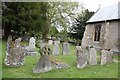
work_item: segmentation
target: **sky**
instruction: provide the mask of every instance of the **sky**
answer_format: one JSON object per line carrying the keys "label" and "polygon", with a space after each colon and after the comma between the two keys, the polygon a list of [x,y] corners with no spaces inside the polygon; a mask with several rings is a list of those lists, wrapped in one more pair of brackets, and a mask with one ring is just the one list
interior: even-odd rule
{"label": "sky", "polygon": [[76,1],[82,2],[83,2],[83,3],[85,7],[86,8],[90,10],[91,11],[97,11],[100,5],[100,8],[105,7],[110,5],[117,4],[120,0],[78,0]]}

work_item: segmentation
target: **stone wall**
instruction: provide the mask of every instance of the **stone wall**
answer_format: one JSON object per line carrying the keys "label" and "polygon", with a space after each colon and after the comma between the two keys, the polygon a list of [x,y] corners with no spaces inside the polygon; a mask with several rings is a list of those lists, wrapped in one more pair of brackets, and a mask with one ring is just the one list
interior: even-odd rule
{"label": "stone wall", "polygon": [[111,22],[107,23],[106,29],[105,40],[105,49],[111,49],[117,51],[118,49],[118,23],[116,22]]}
{"label": "stone wall", "polygon": [[[82,40],[82,47],[91,46],[95,46],[93,47],[104,49],[105,48],[106,49],[110,49],[114,51],[118,51],[118,44],[119,46],[118,39],[118,21],[113,21],[109,22],[105,22],[99,23],[89,24],[87,25],[85,30],[83,39]],[[100,39],[100,41],[98,42],[94,41],[95,30],[94,25],[96,25],[97,24],[101,24]]]}

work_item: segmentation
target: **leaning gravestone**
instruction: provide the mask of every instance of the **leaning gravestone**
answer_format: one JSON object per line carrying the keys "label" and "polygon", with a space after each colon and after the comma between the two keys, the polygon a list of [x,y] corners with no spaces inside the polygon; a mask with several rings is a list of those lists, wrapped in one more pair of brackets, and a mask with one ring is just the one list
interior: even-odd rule
{"label": "leaning gravestone", "polygon": [[101,52],[101,65],[105,65],[106,63],[113,62],[112,56],[112,52],[111,51],[103,50]]}
{"label": "leaning gravestone", "polygon": [[84,54],[84,52],[81,47],[82,46],[76,46],[76,50],[77,62],[77,68],[85,68],[83,67],[87,66],[87,56],[85,52]]}
{"label": "leaning gravestone", "polygon": [[52,70],[51,63],[50,59],[49,61],[49,55],[48,57],[49,52],[47,48],[45,46],[44,48],[43,46],[42,51],[40,51],[41,56],[39,60],[36,64],[34,68],[33,69],[33,73],[41,73],[46,72]]}
{"label": "leaning gravestone", "polygon": [[65,42],[64,42],[62,46],[62,51],[63,55],[67,55],[70,54],[70,47],[69,43]]}
{"label": "leaning gravestone", "polygon": [[[21,41],[21,38],[16,39],[14,43],[12,42],[11,45],[9,46],[9,49],[7,49],[7,51],[6,51],[5,64],[6,66],[14,67],[15,66],[15,67],[18,67],[22,65],[24,65],[24,59],[26,52],[25,48],[20,45],[19,43]],[[7,42],[8,44],[9,42]],[[9,41],[9,40],[8,41]]]}
{"label": "leaning gravestone", "polygon": [[59,48],[58,41],[54,41],[53,50],[53,55],[59,55]]}
{"label": "leaning gravestone", "polygon": [[26,47],[27,53],[27,55],[38,55],[38,54],[35,50],[35,46],[36,42],[35,44],[35,38],[33,37],[31,37],[29,41],[29,46]]}
{"label": "leaning gravestone", "polygon": [[89,64],[92,65],[98,64],[97,63],[97,57],[96,53],[97,53],[95,48],[90,48],[89,55],[90,53],[90,57]]}

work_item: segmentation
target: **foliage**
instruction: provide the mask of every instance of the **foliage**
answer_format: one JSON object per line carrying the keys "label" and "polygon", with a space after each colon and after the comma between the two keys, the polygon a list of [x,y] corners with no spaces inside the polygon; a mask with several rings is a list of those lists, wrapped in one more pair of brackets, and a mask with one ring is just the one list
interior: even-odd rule
{"label": "foliage", "polygon": [[56,2],[58,3],[50,2],[36,2],[32,3],[28,2],[4,2],[2,3],[3,17],[3,27],[5,31],[5,37],[7,37],[10,33],[11,30],[15,31],[15,35],[16,33],[24,35],[26,33],[35,34],[40,33],[38,34],[42,34],[42,38],[45,39],[49,33],[52,33],[49,30],[50,27],[54,27],[56,28],[60,27],[67,28],[69,22],[69,18],[73,15],[76,14],[72,11],[77,7],[77,3],[73,2]]}
{"label": "foliage", "polygon": [[75,21],[70,29],[70,31],[75,32],[77,32],[77,34],[74,38],[78,39],[82,39],[85,28],[84,28],[86,25],[86,23],[94,13],[95,12],[91,12],[87,9],[83,10],[82,11],[78,16],[79,17],[75,18]]}

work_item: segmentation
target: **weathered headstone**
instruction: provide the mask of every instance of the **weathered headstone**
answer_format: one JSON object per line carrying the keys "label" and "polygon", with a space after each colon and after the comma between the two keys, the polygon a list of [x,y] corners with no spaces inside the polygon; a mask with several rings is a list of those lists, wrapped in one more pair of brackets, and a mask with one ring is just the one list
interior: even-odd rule
{"label": "weathered headstone", "polygon": [[10,35],[9,34],[6,45],[7,50],[9,50],[12,43],[12,36]]}
{"label": "weathered headstone", "polygon": [[33,37],[31,37],[29,41],[29,46],[26,47],[27,51],[34,51],[35,47],[35,38]]}
{"label": "weathered headstone", "polygon": [[[18,66],[24,65],[24,59],[26,52],[25,48],[20,45],[19,42],[22,40],[20,38],[16,39],[14,43],[12,42],[9,48],[8,50],[7,48],[5,60],[5,64],[6,66],[15,67],[13,66],[18,67],[20,67]],[[7,43],[9,43],[8,41]]]}
{"label": "weathered headstone", "polygon": [[89,63],[90,65],[94,65],[97,64],[97,54],[96,56],[97,52],[95,48],[90,48],[89,55],[90,53],[90,58]]}
{"label": "weathered headstone", "polygon": [[54,41],[53,50],[53,55],[59,55],[59,48],[58,41]]}
{"label": "weathered headstone", "polygon": [[49,40],[48,43],[48,45],[52,45],[53,44],[53,40]]}
{"label": "weathered headstone", "polygon": [[90,47],[88,46],[84,47],[81,48],[85,51],[84,52],[87,56],[87,62],[89,62],[90,58],[90,54],[89,53]]}
{"label": "weathered headstone", "polygon": [[35,50],[35,46],[36,42],[35,44],[35,38],[33,37],[31,37],[29,41],[29,46],[26,47],[27,53],[27,55],[38,55],[38,54]]}
{"label": "weathered headstone", "polygon": [[48,54],[49,56],[48,51],[49,53],[48,48],[47,50],[45,46],[44,48],[43,46],[42,51],[40,51],[41,56],[39,60],[36,64],[34,68],[33,69],[33,73],[41,73],[46,72],[52,70],[51,63],[50,59],[49,61],[49,57]]}
{"label": "weathered headstone", "polygon": [[84,52],[81,47],[82,46],[76,46],[76,50],[77,62],[77,68],[85,68],[83,67],[87,66],[87,56],[85,52],[84,54]]}
{"label": "weathered headstone", "polygon": [[107,62],[110,63],[108,62],[113,62],[113,52],[109,51],[109,53],[107,55]]}
{"label": "weathered headstone", "polygon": [[112,52],[107,50],[102,50],[101,53],[101,65],[105,65],[106,63],[113,62],[112,56]]}
{"label": "weathered headstone", "polygon": [[64,42],[62,46],[62,51],[63,55],[67,55],[70,54],[70,47],[69,43],[65,42]]}
{"label": "weathered headstone", "polygon": [[40,44],[40,48],[41,50],[44,46],[45,48],[46,43],[42,43]]}

